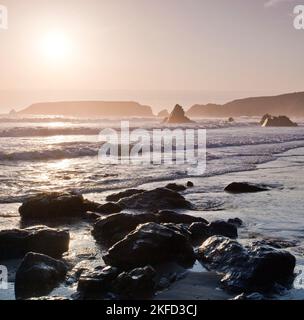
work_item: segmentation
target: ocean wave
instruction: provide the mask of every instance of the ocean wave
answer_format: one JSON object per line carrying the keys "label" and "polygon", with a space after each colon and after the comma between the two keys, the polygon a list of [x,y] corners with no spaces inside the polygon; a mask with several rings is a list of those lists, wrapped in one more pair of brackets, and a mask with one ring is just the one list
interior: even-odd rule
{"label": "ocean wave", "polygon": [[[53,121],[51,125],[44,124],[32,126],[30,122],[25,126],[19,126],[17,125],[12,127],[6,123],[6,126],[0,130],[0,138],[19,137],[46,137],[62,135],[62,136],[75,135],[98,135],[101,130],[108,128],[114,129],[120,132],[121,121],[104,121],[106,120],[98,121],[95,120],[77,124],[69,122]],[[184,130],[189,129],[205,129],[210,130],[214,129],[237,128],[256,126],[256,123],[252,122],[229,123],[226,121],[204,120],[206,121],[201,121],[195,124],[180,126],[161,124],[159,122],[145,121],[130,121],[130,131],[140,128],[150,131],[154,129],[180,129]]]}

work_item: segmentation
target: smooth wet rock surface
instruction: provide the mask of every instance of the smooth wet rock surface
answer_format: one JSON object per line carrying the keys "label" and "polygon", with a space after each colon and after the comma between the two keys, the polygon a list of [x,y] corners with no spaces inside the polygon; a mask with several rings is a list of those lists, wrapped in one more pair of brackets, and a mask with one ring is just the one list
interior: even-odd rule
{"label": "smooth wet rock surface", "polygon": [[172,211],[161,211],[154,214],[130,214],[124,213],[114,214],[100,219],[95,223],[93,228],[92,233],[96,240],[101,241],[106,241],[109,243],[114,243],[124,238],[127,234],[136,229],[136,227],[142,224],[150,222],[163,223],[190,224],[194,222],[199,222],[205,224],[209,224],[205,219],[184,214],[180,214]]}
{"label": "smooth wet rock surface", "polygon": [[181,195],[177,192],[170,190],[166,188],[158,188],[153,190],[148,191],[125,198],[121,199],[118,203],[122,208],[131,209],[144,210],[155,211],[167,209],[192,209],[192,204],[188,201]]}
{"label": "smooth wet rock surface", "polygon": [[205,241],[198,250],[198,258],[208,269],[217,271],[225,274],[221,281],[222,285],[227,289],[236,292],[262,292],[272,290],[275,284],[285,285],[288,286],[292,279],[296,261],[294,256],[287,251],[277,250],[271,247],[267,246],[252,245],[248,247],[244,247],[236,241],[224,237],[214,236]]}
{"label": "smooth wet rock surface", "polygon": [[46,226],[36,226],[31,228],[7,230],[0,231],[0,260],[9,259],[22,258],[27,253],[31,251],[34,252],[48,255],[52,257],[60,257],[61,255],[69,250],[70,235],[68,230],[47,228]]}
{"label": "smooth wet rock surface", "polygon": [[45,296],[62,281],[63,281],[67,272],[67,267],[62,261],[56,260],[48,256],[31,252],[27,253],[18,269],[16,274],[15,289],[15,293],[17,298],[21,298],[23,299],[33,297]]}
{"label": "smooth wet rock surface", "polygon": [[105,262],[109,265],[115,266],[125,270],[148,265],[155,265],[159,263],[171,261],[177,261],[184,264],[192,264],[194,261],[194,252],[191,244],[187,238],[179,232],[163,225],[154,223],[145,223],[147,224],[140,225],[132,232],[130,234],[110,248],[107,254],[103,257]]}
{"label": "smooth wet rock surface", "polygon": [[30,197],[25,201],[23,203],[19,209],[19,212],[23,220],[24,219],[40,219],[49,220],[67,217],[80,217],[86,212],[86,208],[84,200],[82,196],[70,193],[60,193],[54,192],[52,193],[45,193],[39,194],[35,196]]}

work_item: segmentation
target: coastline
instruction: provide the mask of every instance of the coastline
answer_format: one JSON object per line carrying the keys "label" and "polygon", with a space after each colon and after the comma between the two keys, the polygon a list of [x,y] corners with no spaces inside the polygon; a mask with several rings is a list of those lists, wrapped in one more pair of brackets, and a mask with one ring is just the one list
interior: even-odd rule
{"label": "coastline", "polygon": [[[297,240],[297,246],[286,249],[297,257],[297,266],[304,266],[303,256],[304,248],[304,242],[301,234],[304,227],[304,220],[301,216],[304,200],[301,195],[301,177],[298,173],[304,165],[304,148],[297,148],[278,155],[277,160],[258,165],[255,170],[232,173],[208,177],[190,178],[194,183],[194,187],[184,192],[185,198],[196,205],[198,210],[182,212],[195,216],[204,218],[210,221],[217,219],[240,218],[244,221],[244,227],[240,228],[238,241],[245,244],[249,243],[254,240],[261,240],[269,236],[289,240]],[[70,227],[71,234],[70,251],[68,255],[73,259],[80,260],[93,255],[99,255],[99,249],[90,233],[91,225],[86,222],[77,223],[66,226]],[[214,278],[203,270],[196,271],[195,266],[190,273],[191,277],[186,280],[177,281],[172,290],[172,298],[176,297],[176,290],[190,286],[200,287],[196,282],[199,273],[203,271],[206,281],[201,286],[202,292],[201,299],[208,299],[208,295],[215,298],[229,298],[226,293],[215,295]],[[225,193],[222,189],[233,181],[247,181],[274,185],[273,189],[263,193],[233,195]],[[6,218],[2,217],[6,223],[1,225],[1,229],[6,229],[6,225],[12,227],[20,227],[19,218],[15,217]],[[53,291],[51,295],[61,295],[66,296],[72,293],[69,289],[62,285]],[[293,289],[285,294],[290,299],[297,299],[303,295],[302,289]],[[143,184],[137,187],[149,189],[165,185],[166,181]],[[4,295],[1,294],[0,299],[15,299],[12,282],[10,288]],[[89,200],[102,201],[108,193],[86,195]],[[11,213],[20,204],[9,204]],[[180,298],[187,299],[187,294],[178,293]],[[187,180],[179,179],[170,182],[182,183]],[[162,295],[170,299],[170,292]],[[288,219],[289,227],[286,227],[286,219]],[[276,299],[284,299],[283,295]]]}

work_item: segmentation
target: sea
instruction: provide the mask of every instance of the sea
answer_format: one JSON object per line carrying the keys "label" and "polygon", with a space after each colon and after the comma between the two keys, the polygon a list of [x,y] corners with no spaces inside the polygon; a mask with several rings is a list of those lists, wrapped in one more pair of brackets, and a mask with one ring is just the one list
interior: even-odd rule
{"label": "sea", "polygon": [[[121,121],[116,119],[95,119],[52,117],[41,117],[13,118],[1,116],[0,124],[0,230],[23,227],[18,214],[18,207],[29,196],[46,191],[71,191],[83,194],[84,197],[102,203],[108,194],[129,188],[151,188],[164,186],[169,182],[185,183],[192,180],[194,187],[186,190],[184,196],[195,205],[195,210],[184,212],[211,220],[239,217],[245,224],[239,231],[239,241],[246,244],[259,239],[276,238],[292,241],[295,245],[286,249],[296,256],[299,275],[293,287],[274,299],[304,299],[304,286],[300,277],[302,268],[304,273],[304,192],[303,188],[304,174],[304,119],[296,119],[299,127],[287,128],[265,128],[260,126],[259,118],[245,117],[236,118],[234,122],[229,122],[225,119],[196,119],[195,123],[177,127],[183,129],[206,129],[206,170],[199,174],[192,174],[188,164],[146,164],[104,163],[99,159],[98,154],[103,142],[100,141],[100,131],[106,129],[120,130]],[[90,233],[91,226],[86,224],[75,224],[71,229],[71,255],[82,257],[97,249]],[[270,190],[262,193],[233,195],[223,192],[226,185],[243,181],[270,185]],[[173,129],[176,128],[162,123],[161,118],[146,119],[134,118],[129,120],[131,130],[138,128],[145,129],[149,132],[155,129]],[[12,278],[10,289],[5,292],[0,290],[0,299],[14,299]],[[67,290],[59,290],[59,293],[67,294]]]}

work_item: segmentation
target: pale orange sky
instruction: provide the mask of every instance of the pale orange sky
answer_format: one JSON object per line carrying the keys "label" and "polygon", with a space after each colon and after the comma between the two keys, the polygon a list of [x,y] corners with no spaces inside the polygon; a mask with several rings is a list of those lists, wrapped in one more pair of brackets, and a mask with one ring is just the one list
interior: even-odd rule
{"label": "pale orange sky", "polygon": [[[117,91],[117,100],[132,98],[142,103],[155,102],[155,108],[165,105],[166,92],[194,92],[197,99],[207,99],[196,103],[215,102],[248,95],[300,91],[304,89],[304,66],[303,62],[304,42],[304,31],[298,31],[293,28],[293,8],[297,1],[279,0],[161,0],[25,0],[0,0],[0,4],[9,7],[9,29],[0,31],[0,111],[5,111],[12,107],[23,107],[28,103],[38,100],[61,99],[114,99]],[[64,54],[60,51],[52,52],[52,45],[65,42]],[[161,90],[164,102],[155,96]],[[54,41],[47,40],[54,34],[59,35]],[[154,92],[154,99],[148,99],[149,92]]]}

